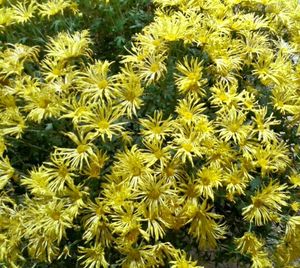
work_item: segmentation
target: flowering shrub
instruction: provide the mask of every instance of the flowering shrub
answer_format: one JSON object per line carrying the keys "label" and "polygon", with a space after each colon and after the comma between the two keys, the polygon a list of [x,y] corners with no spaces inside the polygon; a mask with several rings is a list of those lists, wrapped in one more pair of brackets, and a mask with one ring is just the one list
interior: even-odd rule
{"label": "flowering shrub", "polygon": [[0,264],[5,267],[148,267],[202,267],[208,259],[216,264],[232,261],[255,268],[278,267],[299,267],[300,249],[300,141],[300,6],[296,0],[162,0],[144,1],[90,0],[0,1],[0,231]]}

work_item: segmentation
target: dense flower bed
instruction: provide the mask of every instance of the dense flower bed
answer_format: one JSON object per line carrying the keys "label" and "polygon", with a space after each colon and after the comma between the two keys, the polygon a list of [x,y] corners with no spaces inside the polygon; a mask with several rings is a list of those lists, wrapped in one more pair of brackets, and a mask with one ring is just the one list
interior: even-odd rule
{"label": "dense flower bed", "polygon": [[0,1],[0,266],[9,267],[202,267],[207,260],[220,264],[232,260],[255,268],[278,267],[297,267],[300,256],[300,141],[300,5],[295,0],[196,0],[110,1],[90,0]]}

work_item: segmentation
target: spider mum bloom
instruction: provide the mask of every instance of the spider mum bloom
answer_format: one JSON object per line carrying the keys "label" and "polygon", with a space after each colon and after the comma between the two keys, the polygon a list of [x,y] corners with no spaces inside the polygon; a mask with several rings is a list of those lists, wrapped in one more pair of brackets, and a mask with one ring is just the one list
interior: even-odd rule
{"label": "spider mum bloom", "polygon": [[160,214],[159,212],[167,209],[170,204],[171,199],[175,198],[176,193],[171,182],[165,181],[167,180],[160,177],[153,176],[145,177],[141,179],[136,190],[137,198],[141,199],[141,202],[146,205],[149,211],[150,216],[156,216]]}
{"label": "spider mum bloom", "polygon": [[226,142],[232,139],[236,143],[238,143],[245,139],[249,134],[251,130],[252,129],[250,125],[246,125],[244,124],[246,120],[246,114],[245,114],[241,111],[237,111],[237,110],[233,108],[229,110],[230,111],[220,113],[218,117],[217,124],[219,128],[220,126],[220,130],[218,130],[220,137],[226,141]]}
{"label": "spider mum bloom", "polygon": [[71,0],[48,0],[48,1],[42,4],[39,4],[39,10],[40,14],[44,17],[47,16],[49,20],[50,17],[55,15],[59,13],[63,14],[65,9],[69,8],[70,9],[75,13],[77,11],[77,7],[76,3]]}
{"label": "spider mum bloom", "polygon": [[127,147],[124,152],[117,153],[116,158],[117,160],[113,168],[113,173],[118,176],[123,177],[127,180],[129,180],[131,185],[135,188],[139,182],[142,177],[147,177],[151,176],[152,172],[153,172],[150,167],[152,165],[151,160],[149,163],[149,157],[134,145],[130,150]]}
{"label": "spider mum bloom", "polygon": [[84,98],[87,98],[89,101],[94,102],[100,101],[104,99],[111,100],[116,93],[114,85],[116,81],[115,76],[109,76],[110,67],[113,62],[109,62],[105,60],[106,61],[96,61],[93,65],[89,65],[89,66],[85,72],[82,72],[83,77],[78,80],[79,87],[83,89],[82,93]]}
{"label": "spider mum bloom", "polygon": [[256,237],[254,233],[250,232],[245,232],[243,236],[239,238],[235,238],[235,243],[238,251],[239,251],[243,254],[254,254],[261,250],[264,244]]}
{"label": "spider mum bloom", "polygon": [[88,30],[83,30],[83,31],[72,34],[61,32],[54,38],[50,38],[49,42],[46,48],[47,57],[51,57],[57,60],[62,61],[66,61],[72,58],[76,58],[82,56],[90,56],[91,52],[89,46],[91,43],[90,35]]}
{"label": "spider mum bloom", "polygon": [[85,231],[83,235],[83,239],[87,241],[95,240],[96,244],[99,244],[107,246],[111,245],[112,239],[112,235],[109,227],[109,223],[107,215],[109,211],[108,206],[102,201],[98,198],[93,202],[89,200],[85,203],[85,207],[83,211],[84,215],[82,219],[84,228]]}
{"label": "spider mum bloom", "polygon": [[145,89],[141,85],[141,80],[139,76],[135,72],[133,68],[130,64],[126,64],[124,68],[121,69],[122,72],[117,76],[118,80],[117,87],[117,95],[120,100],[119,105],[123,108],[119,108],[125,112],[130,119],[132,116],[137,114],[137,109],[139,109],[143,102],[141,98]]}
{"label": "spider mum bloom", "polygon": [[82,128],[86,131],[95,131],[88,134],[94,135],[94,138],[99,137],[103,140],[107,139],[112,140],[113,135],[121,134],[123,128],[122,126],[127,122],[121,122],[121,118],[122,114],[120,110],[110,102],[108,103],[101,101],[96,105],[92,107],[90,113],[85,113],[82,118],[81,122],[82,124]]}
{"label": "spider mum bloom", "polygon": [[12,5],[13,10],[14,14],[14,18],[18,23],[22,23],[22,24],[27,22],[34,17],[34,14],[37,9],[37,5],[36,1],[29,1],[29,5],[27,1],[24,1],[24,3],[20,3],[20,2],[15,5]]}
{"label": "spider mum bloom", "polygon": [[192,165],[194,165],[193,160],[193,158],[200,157],[202,157],[204,153],[204,149],[200,144],[201,140],[198,134],[193,129],[190,125],[186,124],[185,125],[181,124],[178,128],[174,129],[178,131],[178,133],[174,134],[174,138],[173,143],[176,150],[175,158],[179,158],[184,163],[186,163],[187,159]]}
{"label": "spider mum bloom", "polygon": [[192,261],[190,256],[189,259],[184,251],[181,251],[176,255],[175,260],[169,262],[171,266],[169,267],[174,268],[193,268],[191,267],[200,268],[204,268],[203,266],[199,266],[197,265],[197,261]]}
{"label": "spider mum bloom", "polygon": [[15,170],[11,165],[8,157],[5,157],[5,158],[1,156],[0,159],[0,190],[2,190],[8,182],[13,176],[15,174]]}
{"label": "spider mum bloom", "polygon": [[62,193],[66,186],[69,186],[70,188],[74,187],[74,179],[77,175],[73,172],[72,168],[68,167],[68,163],[66,163],[64,158],[59,157],[55,154],[51,156],[51,162],[45,162],[44,165],[43,169],[46,173],[47,174],[48,186],[50,190],[51,191],[57,193]]}
{"label": "spider mum bloom", "polygon": [[214,189],[218,189],[219,186],[222,186],[222,175],[220,166],[215,165],[211,165],[207,167],[204,167],[200,170],[197,173],[197,186],[200,193],[205,199],[212,198],[210,199],[214,200]]}
{"label": "spider mum bloom", "polygon": [[205,108],[203,108],[204,104],[199,102],[201,101],[195,97],[191,95],[188,95],[187,97],[179,101],[177,105],[175,110],[178,114],[180,119],[188,123],[193,122],[198,122],[203,115],[204,117],[203,113],[205,110]]}
{"label": "spider mum bloom", "polygon": [[226,228],[224,223],[218,223],[217,221],[224,217],[223,216],[209,211],[212,209],[212,205],[208,205],[206,199],[201,205],[187,204],[186,209],[186,213],[190,219],[188,222],[190,222],[190,225],[188,233],[197,239],[200,249],[215,248],[217,245],[217,240],[225,238]]}
{"label": "spider mum bloom", "polygon": [[140,119],[140,123],[143,128],[141,131],[142,136],[143,135],[145,139],[154,140],[164,140],[167,136],[171,134],[173,130],[173,124],[170,117],[169,119],[163,120],[163,115],[162,111],[157,111],[157,109],[154,113],[153,117],[148,116],[148,119]]}
{"label": "spider mum bloom", "polygon": [[242,170],[237,167],[239,166],[235,165],[232,165],[231,168],[226,168],[224,175],[224,184],[226,185],[226,189],[229,194],[234,195],[234,194],[241,195],[245,195],[244,189],[245,190],[247,186],[249,181],[248,174]]}
{"label": "spider mum bloom", "polygon": [[80,255],[78,259],[82,264],[84,268],[92,267],[97,268],[103,267],[105,268],[109,267],[109,263],[106,261],[104,248],[100,243],[96,243],[96,244],[90,247],[81,247],[77,248],[79,249],[78,251]]}
{"label": "spider mum bloom", "polygon": [[167,69],[165,62],[165,61],[167,57],[164,53],[154,54],[152,53],[143,60],[138,66],[140,78],[144,80],[148,86],[152,83],[157,81],[163,76]]}
{"label": "spider mum bloom", "polygon": [[206,83],[206,79],[202,79],[203,73],[203,62],[198,60],[197,58],[193,58],[190,60],[186,57],[185,57],[182,63],[177,63],[176,68],[179,72],[179,74],[175,74],[175,82],[180,92],[184,94],[190,93],[191,94],[195,94],[201,96],[205,93],[203,87]]}
{"label": "spider mum bloom", "polygon": [[245,220],[252,222],[259,226],[263,225],[272,220],[275,212],[280,212],[282,206],[287,206],[286,200],[289,199],[289,196],[285,190],[287,189],[287,184],[280,185],[279,183],[275,183],[271,181],[268,186],[267,186],[250,198],[252,199],[252,204],[244,208],[242,214]]}
{"label": "spider mum bloom", "polygon": [[89,157],[94,154],[93,148],[95,144],[91,143],[94,138],[94,133],[89,132],[91,133],[86,134],[82,131],[79,131],[77,136],[75,133],[71,132],[66,133],[66,137],[67,136],[78,146],[75,148],[56,148],[53,154],[54,157],[61,157],[65,161],[69,163],[70,167],[74,168],[78,168],[81,170],[84,164],[88,165],[89,167]]}

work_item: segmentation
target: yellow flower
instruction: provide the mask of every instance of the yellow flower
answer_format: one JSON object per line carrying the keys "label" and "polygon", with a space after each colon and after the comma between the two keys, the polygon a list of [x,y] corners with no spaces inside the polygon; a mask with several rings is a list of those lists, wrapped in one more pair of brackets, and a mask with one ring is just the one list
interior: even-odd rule
{"label": "yellow flower", "polygon": [[62,100],[51,87],[45,85],[40,89],[36,89],[36,91],[29,95],[25,97],[27,103],[24,107],[25,111],[29,112],[27,116],[30,119],[40,124],[42,120],[53,117],[57,117],[60,115],[61,109]]}
{"label": "yellow flower", "polygon": [[111,103],[106,103],[100,100],[95,106],[91,107],[91,111],[88,113],[83,113],[81,122],[83,126],[81,126],[87,133],[88,131],[90,135],[94,135],[94,138],[99,137],[103,140],[107,139],[112,140],[113,135],[117,135],[122,133],[123,129],[122,125],[126,124],[126,122],[122,122],[121,119],[122,114],[120,110],[116,106]]}
{"label": "yellow flower", "polygon": [[9,7],[1,7],[0,10],[1,15],[0,18],[0,32],[2,32],[6,27],[14,24],[15,23],[14,16],[14,12],[13,8]]}
{"label": "yellow flower", "polygon": [[255,115],[255,118],[253,118],[255,125],[252,131],[253,133],[257,133],[258,135],[258,141],[262,141],[264,143],[268,143],[273,141],[277,141],[278,134],[274,132],[274,131],[269,128],[272,126],[277,125],[281,122],[278,120],[274,120],[272,114],[267,118],[266,119],[267,112],[267,108],[265,107],[254,111]]}
{"label": "yellow flower", "polygon": [[143,103],[141,96],[142,97],[144,90],[141,84],[141,80],[134,70],[132,65],[126,64],[124,68],[121,69],[121,73],[117,76],[118,80],[117,87],[117,95],[120,102],[118,105],[120,105],[122,110],[126,113],[129,118],[137,114],[137,108],[138,110]]}
{"label": "yellow flower", "polygon": [[290,181],[293,185],[292,187],[295,188],[300,187],[300,174],[294,171],[289,177],[288,177]]}
{"label": "yellow flower", "polygon": [[244,124],[246,120],[246,114],[241,111],[237,110],[233,108],[228,111],[220,113],[217,120],[217,125],[220,129],[218,131],[221,138],[227,142],[232,139],[235,143],[239,143],[245,139],[249,134],[252,128],[250,125],[248,125]]}
{"label": "yellow flower", "polygon": [[111,226],[114,230],[113,233],[117,234],[119,237],[117,244],[126,245],[134,245],[137,241],[141,235],[146,241],[149,241],[149,234],[145,232],[142,228],[142,219],[139,211],[137,211],[132,203],[128,203],[128,204],[121,207],[111,215],[112,221]]}
{"label": "yellow flower", "polygon": [[251,196],[252,204],[244,208],[243,209],[243,213],[244,219],[248,221],[253,222],[258,226],[263,225],[272,220],[274,213],[281,211],[281,206],[287,206],[286,200],[289,199],[289,196],[285,190],[287,189],[287,184],[280,185],[279,183],[275,183],[271,181],[268,186],[264,187],[261,191],[256,193],[252,198]]}
{"label": "yellow flower", "polygon": [[268,253],[262,250],[252,255],[252,263],[253,261],[251,268],[270,268],[274,267],[272,263],[268,257]]}
{"label": "yellow flower", "polygon": [[290,206],[291,206],[291,208],[294,212],[298,212],[300,209],[300,202],[295,202],[297,201],[293,202],[292,202]]}
{"label": "yellow flower", "polygon": [[109,246],[111,243],[113,238],[109,227],[109,221],[107,216],[109,209],[107,205],[102,201],[98,198],[93,202],[89,200],[85,203],[85,207],[83,211],[83,215],[82,219],[84,228],[83,239],[87,241],[90,241],[94,239],[96,243],[105,246]]}
{"label": "yellow flower", "polygon": [[54,38],[50,38],[47,46],[46,47],[47,57],[49,57],[53,60],[60,61],[64,61],[68,60],[72,58],[76,58],[81,56],[85,56],[89,57],[91,53],[89,46],[91,43],[90,35],[88,30],[83,30],[83,31],[72,34],[61,32]]}
{"label": "yellow flower", "polygon": [[150,167],[152,164],[148,156],[144,153],[135,145],[131,149],[125,148],[125,152],[119,152],[115,155],[117,160],[113,167],[113,174],[124,178],[124,179],[129,181],[131,185],[135,188],[138,184],[142,177],[148,178],[153,172]]}
{"label": "yellow flower", "polygon": [[55,193],[50,190],[49,185],[49,181],[47,172],[43,169],[43,165],[42,167],[34,168],[29,172],[29,176],[27,177],[22,178],[21,183],[23,185],[31,192],[31,194],[38,196],[46,197],[47,196],[54,196]]}
{"label": "yellow flower", "polygon": [[83,172],[86,175],[88,175],[88,178],[98,178],[102,169],[109,158],[106,153],[96,149],[94,154],[91,155],[89,161],[89,166],[84,169]]}
{"label": "yellow flower", "polygon": [[77,10],[75,2],[74,2],[71,0],[48,0],[47,2],[40,4],[39,5],[40,11],[39,9],[40,14],[44,17],[47,16],[48,20],[51,16],[53,16],[59,13],[63,14],[65,9],[68,8],[69,8],[75,13]]}
{"label": "yellow flower", "polygon": [[300,216],[293,216],[289,218],[286,224],[285,235],[285,239],[289,240],[293,238],[294,237],[299,236],[300,226]]}
{"label": "yellow flower", "polygon": [[[27,0],[25,0],[24,3],[20,3],[20,2],[15,5],[10,6],[13,8],[14,15],[14,19],[19,23],[23,23],[22,24],[28,21],[35,16],[34,15],[34,14],[37,8],[37,4],[35,0],[33,0],[29,1],[29,5]],[[25,5],[28,4],[27,6]]]}
{"label": "yellow flower", "polygon": [[165,163],[166,163],[170,160],[171,156],[171,151],[172,147],[168,145],[166,146],[164,146],[162,141],[156,140],[147,140],[143,142],[146,148],[145,151],[148,155],[149,158],[152,158],[152,161],[149,160],[149,162],[156,163],[158,160],[160,164],[160,167],[163,167]]}
{"label": "yellow flower", "polygon": [[[205,109],[204,107],[203,109],[204,104],[199,102],[201,101],[195,97],[191,95],[188,95],[188,96],[178,102],[177,106],[175,111],[179,114],[179,118],[188,123],[191,122],[197,122],[204,117],[203,113]],[[197,125],[200,127],[201,123]]]}
{"label": "yellow flower", "polygon": [[187,214],[190,219],[190,226],[188,232],[190,235],[196,238],[199,244],[199,249],[215,248],[217,245],[217,240],[225,238],[226,228],[224,223],[216,222],[223,218],[223,216],[209,211],[214,207],[207,204],[207,200],[204,200],[201,205],[187,204],[185,209]]}
{"label": "yellow flower", "polygon": [[87,98],[90,102],[97,102],[103,100],[104,96],[107,100],[111,100],[116,93],[116,89],[115,89],[114,85],[116,81],[115,76],[109,76],[110,67],[113,62],[103,61],[96,61],[93,65],[89,65],[86,71],[82,72],[82,78],[78,80],[78,86],[84,90],[82,92],[83,98]]}
{"label": "yellow flower", "polygon": [[83,97],[79,98],[74,94],[69,94],[68,98],[64,99],[62,102],[61,113],[63,114],[59,117],[62,118],[71,118],[74,125],[74,126],[78,126],[78,122],[82,122],[83,118],[87,116],[92,114],[92,110],[91,110],[94,105],[87,105],[86,100],[82,98]]}
{"label": "yellow flower", "polygon": [[193,261],[192,262],[191,257],[187,258],[187,254],[183,251],[181,251],[176,255],[175,260],[168,262],[172,265],[169,267],[174,268],[193,268],[191,267],[200,268],[204,268],[203,266],[199,266],[197,265],[197,261]]}
{"label": "yellow flower", "polygon": [[146,206],[149,211],[150,216],[156,216],[160,215],[160,211],[166,210],[171,204],[171,200],[176,197],[176,193],[173,187],[174,185],[169,181],[160,177],[152,176],[148,176],[150,177],[145,177],[141,179],[136,190],[136,194],[138,199],[141,203],[146,205]]}
{"label": "yellow flower", "polygon": [[286,143],[280,142],[282,143],[274,144],[269,143],[265,146],[259,146],[255,149],[253,154],[254,158],[255,159],[254,164],[261,169],[261,173],[263,176],[272,172],[284,171],[290,164],[290,159],[288,150],[285,144]]}
{"label": "yellow flower", "polygon": [[66,186],[70,187],[70,188],[74,187],[74,179],[76,176],[73,169],[68,166],[68,163],[66,163],[64,158],[59,157],[55,154],[54,153],[51,157],[51,162],[45,162],[44,165],[43,170],[46,172],[47,176],[48,186],[51,192],[60,193],[64,191]]}
{"label": "yellow flower", "polygon": [[202,197],[206,199],[210,198],[214,201],[214,190],[219,188],[217,187],[222,186],[222,180],[223,180],[220,166],[214,165],[210,165],[206,167],[204,167],[198,171],[197,176],[197,187]]}
{"label": "yellow flower", "polygon": [[237,250],[239,251],[243,254],[254,254],[261,250],[264,245],[256,236],[254,233],[249,232],[245,232],[243,236],[239,238],[235,238],[235,242]]}
{"label": "yellow flower", "polygon": [[82,264],[84,268],[93,267],[97,268],[104,267],[104,268],[109,267],[109,263],[106,261],[105,256],[105,252],[103,246],[100,245],[102,244],[96,243],[95,245],[88,247],[84,247],[80,246],[78,251],[80,255],[78,259]]}
{"label": "yellow flower", "polygon": [[245,190],[248,184],[249,180],[249,178],[245,172],[237,167],[237,165],[232,165],[231,168],[226,168],[226,170],[224,176],[224,184],[226,185],[226,189],[228,193],[234,195],[234,194],[241,195],[245,195],[244,189]]}
{"label": "yellow flower", "polygon": [[162,111],[155,110],[153,117],[148,116],[148,119],[140,119],[140,123],[143,128],[141,131],[141,133],[145,139],[154,140],[163,140],[169,135],[173,132],[173,124],[171,121],[171,116],[167,119],[163,120],[163,115]]}
{"label": "yellow flower", "polygon": [[0,190],[1,190],[5,187],[9,180],[10,179],[14,176],[15,172],[15,170],[11,165],[8,157],[6,155],[5,159],[2,155],[0,158]]}
{"label": "yellow flower", "polygon": [[180,92],[180,93],[187,94],[187,93],[192,94],[196,94],[196,96],[203,96],[205,92],[203,88],[203,87],[206,83],[206,79],[202,78],[203,74],[203,62],[198,60],[197,58],[192,58],[189,60],[186,56],[181,64],[181,62],[177,63],[176,68],[179,72],[179,74],[175,74],[175,82]]}
{"label": "yellow flower", "polygon": [[67,136],[78,146],[75,148],[55,148],[55,150],[53,154],[54,157],[58,157],[62,159],[68,163],[72,168],[78,168],[81,170],[84,164],[88,166],[89,166],[89,157],[95,153],[93,151],[94,145],[92,142],[94,138],[95,138],[93,133],[91,133],[91,132],[87,134],[82,131],[79,131],[77,135],[75,133],[71,132],[66,133],[66,137]]}
{"label": "yellow flower", "polygon": [[167,69],[165,61],[167,57],[166,57],[165,53],[161,53],[157,54],[152,53],[146,57],[138,66],[138,75],[139,73],[141,79],[144,80],[147,85],[154,83],[152,82],[156,82],[163,76]]}

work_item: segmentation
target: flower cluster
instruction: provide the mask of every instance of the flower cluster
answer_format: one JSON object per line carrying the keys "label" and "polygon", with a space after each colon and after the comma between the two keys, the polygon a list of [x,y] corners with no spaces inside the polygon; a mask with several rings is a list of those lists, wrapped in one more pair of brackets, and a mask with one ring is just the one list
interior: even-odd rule
{"label": "flower cluster", "polygon": [[[112,61],[96,58],[91,48],[94,41],[88,29],[70,32],[60,32],[56,36],[46,37],[44,46],[2,43],[0,53],[0,263],[8,267],[20,267],[32,261],[36,263],[75,260],[86,268],[115,266],[126,267],[201,267],[205,265],[201,253],[215,251],[251,263],[253,268],[279,267],[295,267],[300,257],[300,156],[300,6],[296,0],[205,0],[153,0],[156,7],[153,21],[133,37],[128,53]],[[34,0],[11,5],[0,0],[0,32],[7,33],[7,29],[15,23],[26,24],[36,15],[48,18],[66,12],[81,13],[75,1],[50,0],[39,3]],[[23,147],[45,151],[46,157],[38,163],[23,163]],[[42,135],[61,139],[51,148],[27,138],[35,131]],[[108,6],[115,1],[106,1]]]}

